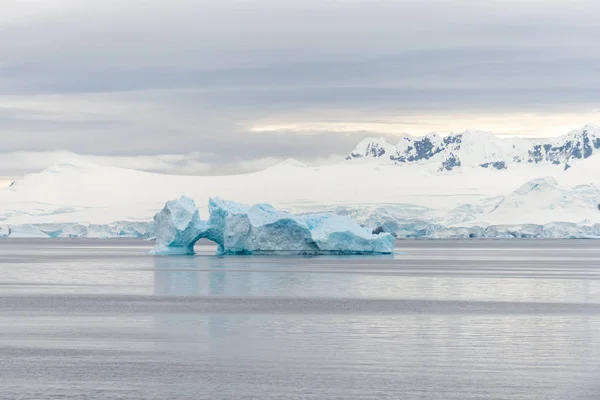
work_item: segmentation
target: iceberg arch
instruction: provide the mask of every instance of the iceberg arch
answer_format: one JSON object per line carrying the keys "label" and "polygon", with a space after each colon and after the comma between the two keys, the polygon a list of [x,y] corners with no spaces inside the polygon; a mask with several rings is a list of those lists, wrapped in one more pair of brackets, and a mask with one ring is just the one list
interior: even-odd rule
{"label": "iceberg arch", "polygon": [[251,206],[217,198],[209,199],[209,221],[201,220],[197,209],[192,199],[183,196],[179,199],[167,202],[164,208],[154,216],[156,244],[152,254],[161,255],[194,255],[194,244],[199,240],[205,238],[218,244],[218,254],[388,254],[393,252],[395,238],[388,233],[374,234],[366,228],[362,227],[350,217],[329,213],[302,215],[295,215],[278,210],[268,204],[256,204]]}
{"label": "iceberg arch", "polygon": [[188,255],[194,254],[193,246],[197,241],[206,236],[207,232],[207,222],[200,220],[199,213],[193,200],[187,197],[183,196],[178,200],[172,200],[167,202],[162,210],[154,216],[154,220],[156,243],[152,253],[157,254]]}

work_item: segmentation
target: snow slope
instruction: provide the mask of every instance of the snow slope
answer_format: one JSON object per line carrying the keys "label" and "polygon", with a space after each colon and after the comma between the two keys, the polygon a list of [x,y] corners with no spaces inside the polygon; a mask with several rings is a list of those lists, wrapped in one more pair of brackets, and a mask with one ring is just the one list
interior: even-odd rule
{"label": "snow slope", "polygon": [[498,198],[496,204],[489,210],[483,208],[481,213],[473,213],[474,218],[472,223],[495,225],[506,224],[545,224],[549,222],[570,222],[582,224],[588,224],[592,222],[600,223],[600,211],[598,207],[600,200],[600,190],[592,185],[579,186],[574,188],[568,189],[562,186],[552,176],[531,180],[512,192]]}
{"label": "snow slope", "polygon": [[185,195],[194,199],[197,204],[207,204],[210,197],[216,194],[239,202],[254,203],[268,202],[276,207],[294,212],[317,211],[336,205],[389,204],[413,204],[443,210],[450,210],[463,203],[475,201],[511,191],[518,185],[542,175],[563,172],[549,166],[536,166],[524,165],[520,168],[502,171],[479,168],[465,168],[458,172],[432,172],[417,166],[388,166],[357,164],[343,164],[319,167],[311,167],[287,162],[253,174],[224,176],[172,176],[80,163],[70,163],[53,166],[39,173],[27,176],[10,187],[0,191],[0,225],[75,222],[90,224],[106,224],[116,221],[147,221],[170,199]]}
{"label": "snow slope", "polygon": [[[351,216],[368,227],[382,227],[399,234],[435,237],[450,228],[449,234],[472,234],[493,235],[522,229],[548,236],[554,228],[572,236],[579,230],[592,237],[596,231],[591,226],[600,223],[599,201],[600,171],[600,129],[590,125],[546,143],[516,138],[502,139],[475,130],[444,137],[432,134],[422,138],[403,137],[395,147],[378,138],[367,139],[348,157],[352,160],[333,165],[310,167],[291,159],[258,172],[241,175],[217,176],[172,176],[96,165],[78,161],[65,162],[27,176],[0,191],[0,236],[6,236],[9,226],[14,234],[69,237],[88,236],[104,237],[126,235],[136,237],[152,236],[148,223],[169,199],[188,196],[201,205],[206,205],[210,197],[218,196],[242,203],[269,203],[278,209],[293,213],[334,211]],[[501,226],[503,230],[490,230],[492,226]]]}
{"label": "snow slope", "polygon": [[573,164],[572,167],[565,171],[565,174],[561,174],[562,178],[571,185],[588,184],[593,184],[600,188],[600,153],[596,153],[588,158]]}

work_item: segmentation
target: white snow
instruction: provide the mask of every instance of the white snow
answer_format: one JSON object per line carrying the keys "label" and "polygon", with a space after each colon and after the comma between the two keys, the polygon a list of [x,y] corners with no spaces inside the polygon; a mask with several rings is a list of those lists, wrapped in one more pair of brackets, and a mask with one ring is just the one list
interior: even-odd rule
{"label": "white snow", "polygon": [[588,225],[591,221],[600,223],[600,212],[597,207],[600,200],[600,190],[590,185],[569,189],[560,185],[557,180],[551,177],[544,177],[535,179],[526,183],[514,191],[498,198],[488,200],[483,204],[480,213],[472,210],[471,214],[473,218],[470,224],[490,225],[513,224],[536,224],[541,225],[551,222],[569,222]]}
{"label": "white snow", "polygon": [[307,165],[297,160],[292,158],[289,158],[281,162],[269,168],[272,168],[270,169],[289,168],[307,168]]}
{"label": "white snow", "polygon": [[561,174],[563,183],[564,182],[571,185],[586,184],[593,184],[600,188],[600,153],[597,153],[586,159],[573,164],[564,174]]}
{"label": "white snow", "polygon": [[501,171],[478,168],[464,168],[457,172],[443,173],[432,171],[417,165],[403,165],[341,164],[318,167],[294,167],[288,164],[285,169],[275,167],[251,174],[223,176],[173,176],[86,164],[76,165],[70,164],[52,167],[40,173],[27,176],[11,187],[0,191],[0,222],[4,225],[73,222],[85,224],[107,224],[117,221],[148,221],[169,199],[179,197],[182,193],[195,200],[197,204],[208,204],[208,198],[216,194],[235,201],[250,203],[269,203],[280,209],[291,211],[317,211],[337,205],[392,204],[403,203],[448,210],[462,204],[510,192],[526,181],[542,176],[562,175],[563,171],[547,165],[521,165],[517,168]]}
{"label": "white snow", "polygon": [[[547,163],[513,163],[507,170],[464,165],[451,171],[441,171],[428,162],[393,164],[366,157],[360,162],[347,162],[340,160],[339,164],[311,167],[290,159],[259,172],[241,175],[217,176],[172,176],[96,165],[78,161],[72,161],[52,166],[39,173],[29,175],[0,191],[0,225],[12,231],[10,237],[25,235],[61,237],[110,237],[114,236],[147,237],[152,235],[152,216],[163,208],[166,201],[184,194],[201,206],[200,215],[207,215],[209,198],[216,195],[241,203],[272,204],[277,210],[296,213],[331,211],[341,211],[369,227],[387,226],[386,231],[409,235],[435,236],[443,229],[450,229],[449,234],[474,233],[475,227],[486,227],[488,234],[491,226],[519,226],[526,231],[525,224],[535,225],[537,234],[549,235],[548,230],[553,229],[565,233],[599,224],[600,152],[585,159],[571,160],[569,169]],[[507,157],[515,156],[512,146],[520,140],[531,144],[531,140],[517,138],[501,139],[475,131],[465,131],[459,156],[471,163],[498,159],[502,153]],[[365,140],[361,145],[365,153],[410,147],[412,138],[402,139],[398,146],[388,145],[382,138]],[[591,139],[600,138],[600,130],[592,125],[564,136],[579,140],[584,133]],[[443,138],[432,133],[429,137],[434,146],[441,145]],[[499,234],[509,234],[513,231],[493,231]]]}
{"label": "white snow", "polygon": [[463,165],[470,166],[477,166],[488,162],[503,161],[511,161],[514,157],[522,155],[522,150],[515,145],[511,139],[502,139],[498,137],[482,131],[472,130],[467,130],[462,135],[462,142],[459,148],[452,146],[452,153],[460,159]]}

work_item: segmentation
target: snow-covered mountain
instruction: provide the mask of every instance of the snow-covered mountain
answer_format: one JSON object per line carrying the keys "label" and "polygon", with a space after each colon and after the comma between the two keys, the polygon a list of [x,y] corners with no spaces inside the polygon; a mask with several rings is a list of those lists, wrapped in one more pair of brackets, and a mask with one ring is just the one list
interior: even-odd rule
{"label": "snow-covered mountain", "polygon": [[[331,210],[352,216],[368,227],[378,227],[404,237],[600,237],[600,128],[587,126],[554,140],[504,139],[480,131],[470,131],[444,137],[434,134],[421,138],[404,137],[395,147],[380,139],[369,139],[362,142],[349,157],[352,161],[344,161],[337,164],[311,167],[290,159],[259,172],[241,175],[217,176],[172,176],[98,165],[77,161],[61,163],[25,177],[0,191],[0,237],[110,237],[115,236],[152,237],[152,217],[168,200],[188,195],[198,204],[207,204],[209,197],[218,196],[244,203],[269,203],[282,210],[298,213]],[[360,159],[376,162],[356,162]]]}
{"label": "snow-covered mountain", "polygon": [[351,152],[347,159],[363,158],[367,157],[385,159],[389,159],[395,156],[398,151],[397,147],[387,143],[384,138],[366,138],[358,144],[356,148]]}
{"label": "snow-covered mountain", "polygon": [[559,165],[562,169],[567,169],[580,160],[585,159],[600,151],[600,127],[590,124],[560,137],[551,139],[502,138],[482,131],[470,130],[461,133],[444,136],[432,133],[420,138],[415,138],[408,136],[402,137],[394,147],[382,138],[371,138],[363,140],[346,158],[346,160],[373,160],[393,164],[432,164],[440,171],[446,170],[450,171],[462,166],[501,169],[509,168],[513,164],[527,163]]}

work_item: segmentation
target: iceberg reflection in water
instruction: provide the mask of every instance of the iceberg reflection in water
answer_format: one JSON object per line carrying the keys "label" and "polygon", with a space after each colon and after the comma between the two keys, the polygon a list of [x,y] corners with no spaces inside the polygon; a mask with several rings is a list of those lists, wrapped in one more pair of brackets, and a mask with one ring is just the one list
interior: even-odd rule
{"label": "iceberg reflection in water", "polygon": [[561,399],[592,400],[599,399],[600,341],[600,247],[592,241],[400,241],[404,255],[344,257],[214,256],[215,245],[196,245],[196,257],[147,257],[151,244],[141,241],[40,240],[0,241],[0,276],[1,398],[89,398],[104,399],[259,399],[264,400],[339,399],[355,400],[372,398],[446,400],[506,399],[523,400]]}
{"label": "iceberg reflection in water", "polygon": [[[205,256],[184,256],[154,257],[154,294],[161,296],[231,296],[240,297],[247,296],[298,295],[303,292],[307,294],[316,288],[311,285],[314,268],[306,269],[307,263],[307,257],[285,257],[255,256],[251,258],[240,256],[217,257]],[[214,248],[210,246],[196,246],[196,248]],[[328,268],[322,272],[327,276]],[[319,287],[326,283],[316,283]],[[317,261],[321,258],[313,258]],[[204,249],[199,251],[208,251]]]}

